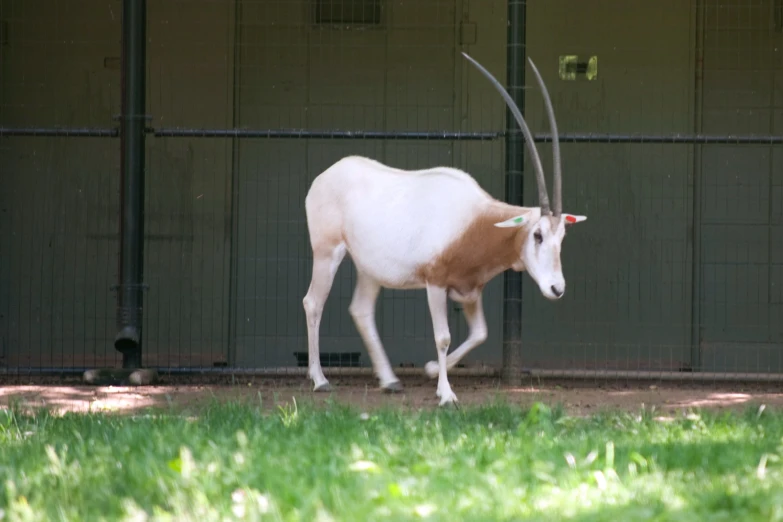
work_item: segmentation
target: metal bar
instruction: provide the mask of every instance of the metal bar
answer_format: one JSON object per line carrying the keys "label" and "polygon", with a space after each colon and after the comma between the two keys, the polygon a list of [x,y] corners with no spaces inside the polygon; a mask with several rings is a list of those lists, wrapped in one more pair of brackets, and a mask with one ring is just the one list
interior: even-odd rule
{"label": "metal bar", "polygon": [[[502,376],[505,384],[520,384],[522,328],[522,272],[506,271],[504,275],[503,315]],[[507,53],[507,91],[524,116],[525,110],[524,86],[525,82],[526,34],[526,0],[508,0]],[[506,201],[514,205],[523,205],[524,138],[511,111],[507,107],[506,115]]]}
{"label": "metal bar", "polygon": [[74,375],[83,373],[91,368],[83,367],[8,367],[0,367],[0,376],[31,376],[54,375]]}
{"label": "metal bar", "polygon": [[[308,367],[247,368],[216,368],[212,367],[198,368],[155,368],[160,375],[169,374],[175,375],[182,374],[227,375],[249,375],[283,377],[308,377]],[[326,376],[343,377],[373,377],[374,373],[372,367],[323,367],[323,371]],[[499,369],[495,367],[477,367],[473,368],[453,368],[449,370],[449,377],[469,376],[484,377],[495,377],[499,375]],[[424,369],[420,367],[394,368],[395,374],[400,376],[419,377],[425,377]]]}
{"label": "metal bar", "polygon": [[[152,366],[147,369],[156,370],[159,374],[184,375],[200,374],[207,375],[244,375],[290,377],[307,376],[308,368],[304,367],[249,368],[235,367],[156,367]],[[0,367],[0,376],[29,375],[74,375],[81,374],[92,369],[85,367],[62,368],[54,367]],[[373,370],[369,367],[323,367],[324,375],[352,377],[373,376]],[[480,376],[491,377],[499,375],[499,368],[488,367],[464,368],[453,368],[449,370],[449,376]],[[414,376],[421,377],[425,375],[423,368],[406,368],[395,368],[395,373],[404,376]]]}
{"label": "metal bar", "polygon": [[137,368],[141,366],[142,342],[143,276],[145,143],[146,35],[146,0],[123,0],[122,30],[123,34],[123,60],[121,134],[121,202],[119,274],[117,321],[119,331],[115,339],[115,347],[123,355],[123,368]]}
{"label": "metal bar", "polygon": [[[229,367],[236,364],[237,339],[234,333],[239,331],[237,327],[237,302],[235,298],[238,294],[239,278],[235,277],[238,272],[238,268],[240,256],[240,243],[237,239],[240,235],[241,226],[235,209],[239,209],[239,198],[241,182],[240,176],[242,155],[240,141],[234,140],[231,144],[231,159],[232,163],[228,183],[227,213],[230,224],[229,231],[227,235],[229,244],[228,253],[228,316],[226,322],[226,357]],[[233,97],[232,126],[236,126],[240,122],[242,104],[241,100],[243,71],[242,62],[241,46],[243,35],[243,0],[234,0],[234,21],[233,50],[232,91]]]}
{"label": "metal bar", "polygon": [[[517,371],[520,376],[524,375],[535,378],[587,379],[608,380],[614,379],[633,380],[655,380],[681,382],[723,381],[728,382],[783,382],[783,373],[726,372],[694,372],[622,370],[559,370],[528,368],[521,368]],[[153,368],[160,374],[182,375],[187,374],[222,375],[237,375],[283,377],[307,376],[308,369],[303,367],[253,368],[216,368],[212,367],[198,368],[177,367],[173,368]],[[502,377],[505,370],[496,367],[485,366],[470,368],[454,368],[449,370],[449,375],[456,377]],[[374,377],[373,369],[369,367],[323,367],[325,376],[362,377]],[[419,377],[423,376],[423,368],[396,368],[394,372],[401,376]]]}
{"label": "metal bar", "polygon": [[783,382],[783,374],[777,373],[729,372],[687,372],[665,371],[640,371],[632,370],[626,371],[604,370],[554,370],[532,369],[529,374],[535,378],[549,378],[609,380],[613,379],[630,380],[651,380],[685,382],[709,382],[713,381],[734,382]]}
{"label": "metal bar", "polygon": [[[516,133],[517,129],[513,128],[504,132],[400,131],[323,130],[285,129],[187,129],[169,128],[157,129],[147,128],[146,132],[158,137],[219,138],[309,139],[374,139],[407,140],[476,141],[489,141],[508,137],[509,132]],[[613,143],[652,144],[753,144],[768,145],[783,144],[783,135],[713,135],[691,134],[634,134],[565,133],[558,135],[561,143]],[[553,141],[550,133],[538,133],[533,135],[536,143],[547,143]]]}
{"label": "metal bar", "polygon": [[[690,358],[691,368],[701,368],[701,281],[702,271],[701,260],[702,238],[702,144],[694,144],[693,151],[693,170],[692,231],[690,246],[692,254],[691,277],[691,335]],[[697,0],[696,13],[696,18],[694,78],[694,129],[697,134],[701,134],[703,127],[703,81],[704,69],[703,65],[704,53],[705,9],[705,0]]]}
{"label": "metal bar", "polygon": [[[653,135],[595,134],[567,133],[558,135],[561,142],[572,143],[624,143],[647,144],[757,144],[766,145],[783,144],[783,135],[712,135],[690,134]],[[550,134],[534,134],[535,142],[550,142],[552,139]]]}
{"label": "metal bar", "polygon": [[[783,373],[727,372],[697,372],[614,370],[560,370],[531,368],[519,370],[519,374],[538,379],[601,380],[630,380],[643,381],[696,382],[783,383]],[[226,375],[272,377],[307,377],[307,367],[251,368],[177,367],[150,367],[161,375]],[[15,368],[1,367],[0,377],[17,376],[72,375],[82,374],[91,368],[82,367],[72,368],[39,367],[25,368]],[[479,367],[477,368],[454,368],[449,371],[449,375],[455,377],[500,377],[503,371],[495,367]],[[374,377],[373,368],[365,367],[347,368],[341,367],[323,367],[325,376],[364,377]],[[423,376],[423,368],[396,368],[394,372],[401,376],[419,377]]]}
{"label": "metal bar", "polygon": [[288,129],[190,129],[165,128],[161,129],[146,129],[156,137],[222,138],[314,139],[390,139],[407,140],[484,141],[499,139],[503,133],[499,132],[485,132],[415,131],[402,131],[322,130]]}
{"label": "metal bar", "polygon": [[106,137],[115,138],[119,136],[119,130],[115,128],[35,128],[31,127],[25,128],[0,127],[0,137],[24,136],[31,137]]}

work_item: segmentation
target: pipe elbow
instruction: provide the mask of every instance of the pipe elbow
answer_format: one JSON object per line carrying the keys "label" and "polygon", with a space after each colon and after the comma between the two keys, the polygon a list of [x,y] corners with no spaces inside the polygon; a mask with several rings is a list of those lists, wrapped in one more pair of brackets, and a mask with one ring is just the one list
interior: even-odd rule
{"label": "pipe elbow", "polygon": [[116,350],[124,354],[125,353],[137,351],[140,344],[140,334],[139,329],[135,326],[129,325],[122,328],[115,337],[114,345]]}

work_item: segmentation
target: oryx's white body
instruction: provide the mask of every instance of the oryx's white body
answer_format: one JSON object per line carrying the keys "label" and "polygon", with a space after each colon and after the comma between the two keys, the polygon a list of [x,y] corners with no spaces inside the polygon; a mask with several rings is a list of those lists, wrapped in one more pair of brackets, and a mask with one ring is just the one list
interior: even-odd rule
{"label": "oryx's white body", "polygon": [[[460,237],[477,215],[492,209],[500,203],[486,193],[471,176],[457,169],[442,167],[416,171],[399,170],[365,157],[349,156],[337,162],[314,180],[305,202],[310,234],[320,242],[322,238],[340,234],[339,244],[349,251],[358,271],[385,287],[397,289],[425,288],[427,282],[421,273],[422,267],[429,263]],[[314,250],[321,246],[313,242]]]}
{"label": "oryx's white body", "polygon": [[[555,213],[550,213],[544,185],[541,207],[526,208],[509,205],[492,198],[470,175],[457,169],[442,167],[416,171],[399,170],[364,157],[350,156],[337,162],[315,179],[306,198],[305,205],[314,261],[311,285],[303,301],[307,319],[309,354],[309,372],[317,392],[331,388],[320,368],[319,329],[322,312],[337,270],[347,252],[357,268],[357,285],[349,310],[367,349],[382,389],[397,392],[401,386],[389,363],[375,325],[375,304],[380,288],[401,289],[426,288],[439,361],[426,364],[427,375],[438,378],[437,394],[443,405],[457,400],[447,380],[447,370],[486,339],[487,330],[480,296],[487,282],[507,269],[527,270],[548,299],[559,299],[566,290],[560,262],[560,247],[567,224],[583,221],[584,216],[563,216],[559,210],[559,181],[555,185]],[[452,354],[446,355],[451,343],[447,317],[448,297],[463,303],[470,332],[468,337]],[[520,115],[517,119],[528,136],[529,132]],[[476,64],[491,80],[491,75]]]}

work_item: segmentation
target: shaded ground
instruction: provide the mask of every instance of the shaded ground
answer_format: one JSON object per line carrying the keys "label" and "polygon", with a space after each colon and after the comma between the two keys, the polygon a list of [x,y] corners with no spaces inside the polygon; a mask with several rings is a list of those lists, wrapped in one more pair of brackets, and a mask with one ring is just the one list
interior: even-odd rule
{"label": "shaded ground", "polygon": [[[374,380],[366,378],[331,379],[336,388],[333,393],[315,394],[310,391],[310,382],[303,378],[253,378],[199,377],[166,377],[161,385],[144,387],[84,386],[79,379],[13,377],[0,380],[0,408],[16,403],[27,408],[47,407],[62,412],[114,411],[129,412],[158,408],[195,412],[216,400],[222,402],[232,400],[251,401],[272,408],[295,399],[300,404],[308,402],[322,403],[329,399],[370,409],[381,406],[390,405],[416,409],[437,407],[439,401],[435,396],[435,380],[404,378],[405,391],[397,395],[386,395],[378,390]],[[485,403],[499,397],[513,403],[525,405],[538,401],[551,405],[561,404],[571,414],[587,414],[606,409],[638,411],[643,405],[647,408],[654,407],[662,413],[691,408],[726,409],[740,409],[763,404],[770,408],[783,408],[783,384],[730,384],[612,381],[608,382],[555,380],[530,382],[520,387],[503,387],[495,379],[454,378],[451,383],[462,405]]]}

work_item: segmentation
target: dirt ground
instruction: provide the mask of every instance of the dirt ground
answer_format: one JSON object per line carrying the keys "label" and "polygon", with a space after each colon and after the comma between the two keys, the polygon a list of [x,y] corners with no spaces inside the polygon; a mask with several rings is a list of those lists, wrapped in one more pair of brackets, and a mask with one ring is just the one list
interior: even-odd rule
{"label": "dirt ground", "polygon": [[[387,405],[413,409],[437,407],[436,383],[425,378],[403,378],[404,392],[392,395],[382,393],[372,378],[333,378],[334,392],[312,394],[309,381],[304,378],[273,379],[261,377],[223,378],[193,376],[176,378],[165,377],[159,385],[139,387],[125,386],[86,386],[79,379],[8,377],[0,378],[0,409],[13,404],[34,409],[44,407],[57,412],[77,412],[104,411],[120,413],[139,413],[151,409],[197,414],[198,410],[216,401],[249,401],[272,409],[295,398],[298,403],[322,404],[329,399],[343,403],[349,403],[367,410]],[[531,379],[520,387],[503,387],[497,379],[451,378],[453,388],[462,405],[482,404],[499,397],[524,406],[539,401],[552,406],[561,405],[571,414],[582,415],[608,409],[638,411],[643,407],[654,408],[662,414],[691,409],[741,409],[763,405],[771,409],[783,409],[783,384],[772,383],[758,384],[642,382],[637,381],[552,380],[540,381]]]}

